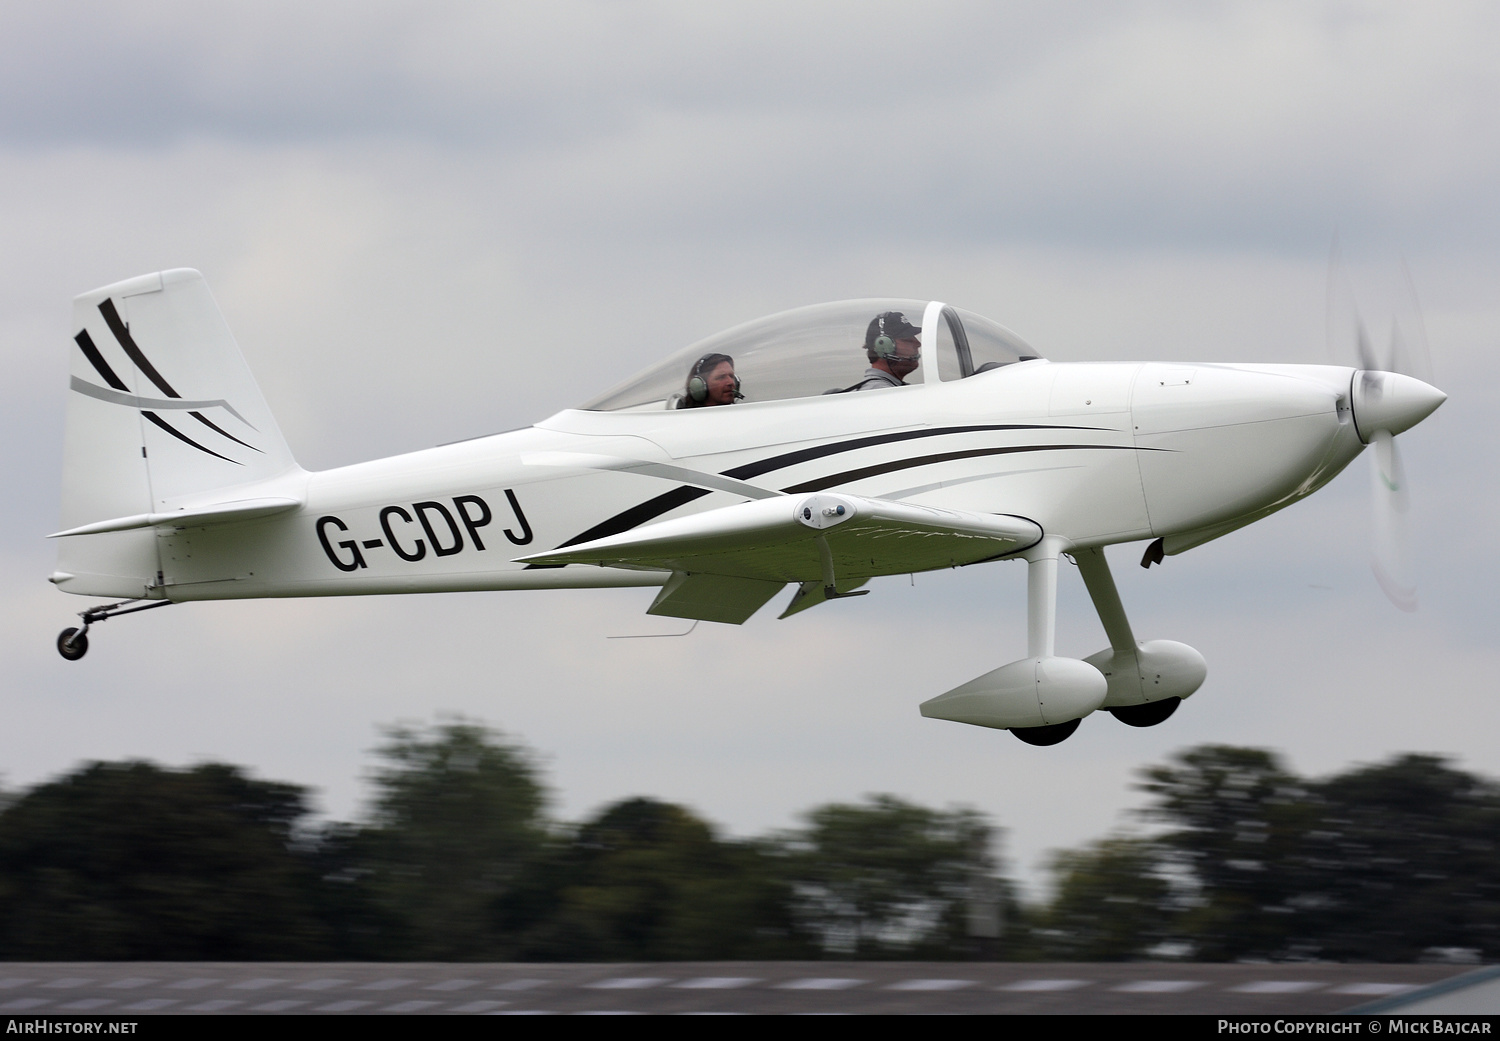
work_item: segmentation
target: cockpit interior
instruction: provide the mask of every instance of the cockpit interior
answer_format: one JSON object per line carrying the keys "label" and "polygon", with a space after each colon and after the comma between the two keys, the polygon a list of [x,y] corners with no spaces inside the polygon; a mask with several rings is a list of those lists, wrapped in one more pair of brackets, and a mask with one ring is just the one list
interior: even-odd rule
{"label": "cockpit interior", "polygon": [[[593,411],[678,410],[704,404],[757,403],[848,392],[860,386],[871,363],[866,349],[872,324],[893,313],[903,317],[902,329],[917,327],[921,361],[903,378],[907,387],[962,379],[1040,356],[1015,333],[982,316],[936,301],[900,299],[867,299],[828,303],[799,308],[748,322],[693,343],[581,407]],[[731,390],[719,390],[728,375],[734,381]],[[888,390],[898,392],[906,388],[892,385]]]}

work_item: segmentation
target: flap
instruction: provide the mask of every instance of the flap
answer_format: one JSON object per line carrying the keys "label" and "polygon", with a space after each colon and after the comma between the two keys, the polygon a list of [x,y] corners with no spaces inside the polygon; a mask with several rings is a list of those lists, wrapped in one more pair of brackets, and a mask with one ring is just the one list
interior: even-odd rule
{"label": "flap", "polygon": [[648,610],[648,614],[703,620],[741,625],[784,587],[782,583],[715,575],[693,575],[677,572],[665,585]]}

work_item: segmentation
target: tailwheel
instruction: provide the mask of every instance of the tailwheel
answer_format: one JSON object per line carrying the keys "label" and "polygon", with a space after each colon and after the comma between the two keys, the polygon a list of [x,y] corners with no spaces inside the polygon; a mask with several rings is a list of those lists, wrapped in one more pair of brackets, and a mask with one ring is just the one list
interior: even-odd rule
{"label": "tailwheel", "polygon": [[88,647],[88,640],[86,635],[81,629],[70,627],[62,631],[57,638],[57,648],[62,657],[68,660],[73,661],[80,659],[86,654]]}
{"label": "tailwheel", "polygon": [[1107,709],[1121,722],[1134,727],[1150,727],[1162,723],[1172,715],[1181,704],[1181,697],[1172,697],[1137,705],[1112,708]]}
{"label": "tailwheel", "polygon": [[84,623],[82,628],[69,627],[59,634],[56,645],[59,652],[66,660],[75,661],[80,659],[86,654],[88,647],[87,633],[91,626],[113,617],[170,605],[174,601],[162,599],[143,602],[139,599],[135,599],[94,607],[78,613]]}
{"label": "tailwheel", "polygon": [[1060,724],[1031,727],[1011,727],[1010,732],[1025,743],[1037,746],[1051,746],[1062,742],[1072,735],[1080,725],[1081,717]]}

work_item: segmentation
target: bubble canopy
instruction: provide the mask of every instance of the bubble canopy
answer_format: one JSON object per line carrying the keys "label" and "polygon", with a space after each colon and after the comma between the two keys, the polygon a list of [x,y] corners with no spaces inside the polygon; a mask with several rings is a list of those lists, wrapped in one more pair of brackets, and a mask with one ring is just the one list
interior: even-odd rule
{"label": "bubble canopy", "polygon": [[597,411],[672,410],[691,407],[703,399],[705,383],[724,373],[722,360],[708,358],[719,354],[731,360],[743,404],[815,396],[848,391],[861,383],[870,364],[866,352],[867,329],[881,315],[893,329],[905,329],[890,313],[898,313],[910,326],[920,328],[921,362],[904,380],[909,385],[962,379],[999,367],[1040,357],[1020,337],[989,319],[939,302],[904,299],[865,299],[807,306],[751,321],[696,342],[581,407]]}

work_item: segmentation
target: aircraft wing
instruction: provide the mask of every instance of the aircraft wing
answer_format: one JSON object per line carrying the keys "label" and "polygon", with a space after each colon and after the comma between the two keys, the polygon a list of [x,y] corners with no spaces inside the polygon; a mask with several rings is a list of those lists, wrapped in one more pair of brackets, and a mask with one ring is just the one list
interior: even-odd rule
{"label": "aircraft wing", "polygon": [[949,510],[837,493],[817,493],[806,495],[779,495],[666,521],[593,541],[520,558],[520,562],[536,564],[589,564],[754,580],[772,583],[820,581],[829,585],[829,566],[840,590],[873,576],[906,573],[975,562],[1023,550],[1042,538],[1040,526],[1022,517]]}

